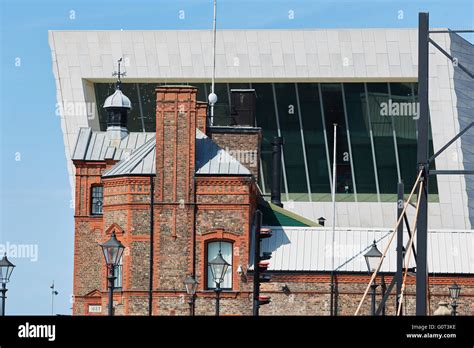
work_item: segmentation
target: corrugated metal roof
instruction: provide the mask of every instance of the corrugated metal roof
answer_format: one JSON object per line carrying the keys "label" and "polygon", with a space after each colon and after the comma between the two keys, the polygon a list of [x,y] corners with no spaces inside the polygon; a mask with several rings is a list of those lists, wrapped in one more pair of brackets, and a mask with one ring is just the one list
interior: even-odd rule
{"label": "corrugated metal roof", "polygon": [[[272,258],[270,259],[269,270],[278,271],[332,271],[332,230],[328,228],[296,227],[271,227],[273,231],[272,238],[262,240],[262,250],[272,252]],[[443,230],[430,230],[428,241],[428,267],[429,273],[463,274],[474,273],[474,230],[449,231]],[[382,252],[388,243],[391,231],[387,229],[336,229],[335,240],[335,270],[343,272],[367,272],[367,268],[363,254],[371,247],[372,241],[376,240],[378,249]],[[380,270],[384,272],[396,272],[396,238],[395,236]],[[412,254],[409,268],[416,265]],[[408,240],[408,235],[405,231],[405,245]]]}
{"label": "corrugated metal roof", "polygon": [[156,172],[155,167],[156,169],[155,160],[156,138],[154,137],[150,139],[130,156],[123,159],[111,168],[103,173],[103,177],[123,176],[144,175],[154,175]]}
{"label": "corrugated metal roof", "polygon": [[198,129],[196,129],[196,174],[201,175],[251,175],[251,172],[236,159],[215,143],[202,132]]}
{"label": "corrugated metal roof", "polygon": [[[121,140],[117,146],[114,146],[108,137],[106,132],[97,132],[93,131],[89,128],[81,128],[76,142],[76,146],[72,158],[74,160],[101,161],[108,159],[120,161],[117,164],[103,174],[104,177],[134,175],[146,175],[155,174],[156,138],[155,133],[131,133]],[[251,172],[236,159],[223,149],[216,144],[200,130],[196,129],[196,174],[201,175],[251,175]]]}
{"label": "corrugated metal roof", "polygon": [[134,132],[130,133],[120,141],[117,147],[113,146],[106,132],[100,132],[94,131],[90,128],[80,128],[74,151],[72,156],[72,160],[101,161],[108,159],[117,160],[119,161],[130,156],[138,148],[151,139],[155,139],[155,133]]}

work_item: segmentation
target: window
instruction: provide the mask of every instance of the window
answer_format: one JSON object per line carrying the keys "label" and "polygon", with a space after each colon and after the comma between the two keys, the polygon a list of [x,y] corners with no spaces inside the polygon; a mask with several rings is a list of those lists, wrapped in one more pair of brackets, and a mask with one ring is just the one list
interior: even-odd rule
{"label": "window", "polygon": [[114,276],[116,277],[114,281],[114,289],[118,291],[121,291],[122,287],[123,275],[123,256],[122,256],[119,261],[118,265],[115,267],[114,272]]}
{"label": "window", "polygon": [[[212,242],[207,244],[207,262],[208,262],[215,258],[220,250],[222,255],[223,259],[230,264],[225,275],[224,280],[219,286],[223,289],[232,289],[232,248],[233,250],[232,243],[228,242],[220,241]],[[211,270],[209,264],[207,264],[207,289],[215,289],[215,283],[213,279]]]}
{"label": "window", "polygon": [[91,214],[94,215],[100,215],[104,212],[102,212],[103,202],[103,186],[92,186],[91,193]]}

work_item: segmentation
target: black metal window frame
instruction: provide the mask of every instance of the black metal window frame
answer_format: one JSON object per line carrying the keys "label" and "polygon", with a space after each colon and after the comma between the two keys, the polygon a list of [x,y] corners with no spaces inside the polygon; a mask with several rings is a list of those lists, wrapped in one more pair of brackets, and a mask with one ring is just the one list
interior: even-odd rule
{"label": "black metal window frame", "polygon": [[103,215],[103,186],[101,185],[94,185],[92,186],[91,187],[91,205],[90,212],[91,210],[91,215],[97,216],[99,215]]}

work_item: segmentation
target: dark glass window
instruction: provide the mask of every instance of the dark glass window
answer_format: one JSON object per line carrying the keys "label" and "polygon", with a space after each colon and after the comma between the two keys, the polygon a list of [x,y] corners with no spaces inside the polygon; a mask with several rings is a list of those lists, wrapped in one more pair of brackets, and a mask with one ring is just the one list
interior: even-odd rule
{"label": "dark glass window", "polygon": [[[257,98],[256,101],[256,119],[257,126],[262,128],[263,136],[261,146],[261,159],[265,188],[266,192],[271,192],[272,148],[271,143],[274,136],[277,136],[277,130],[275,110],[272,87],[272,85],[267,83],[253,83],[251,87],[255,89]],[[286,191],[284,186],[282,183],[282,192]]]}
{"label": "dark glass window", "polygon": [[332,165],[334,137],[334,124],[337,124],[336,145],[336,168],[337,172],[336,183],[336,193],[353,194],[353,185],[347,133],[342,97],[341,84],[321,84],[323,103],[325,118],[325,124],[327,131],[330,159]]}
{"label": "dark glass window", "polygon": [[349,83],[344,85],[346,107],[350,133],[353,161],[357,193],[375,193],[376,189],[372,150],[370,138],[370,126],[367,111],[365,93],[365,88],[363,83]]}
{"label": "dark glass window", "polygon": [[321,107],[319,98],[318,83],[298,83],[298,90],[302,120],[308,168],[311,187],[311,193],[317,197],[322,193],[326,194],[330,192],[330,182],[324,135],[324,127],[321,115]]}
{"label": "dark glass window", "polygon": [[411,83],[390,83],[391,111],[397,139],[397,143],[401,177],[405,185],[405,192],[409,194],[416,179],[417,165],[417,153],[416,110],[417,106]]}
{"label": "dark glass window", "polygon": [[297,105],[296,92],[294,84],[274,83],[275,95],[281,134],[284,139],[283,151],[284,157],[284,161],[288,190],[291,194],[290,199],[304,201],[308,201],[308,189],[305,171],[305,166],[303,152],[300,126],[299,119],[299,113]]}
{"label": "dark glass window", "polygon": [[389,106],[389,100],[388,87],[387,83],[367,83],[369,111],[372,124],[375,152],[377,166],[380,194],[395,194],[397,191],[397,184],[398,180],[396,160],[393,136],[393,131],[391,118],[387,115],[383,115],[382,108],[385,105]]}
{"label": "dark glass window", "polygon": [[[359,194],[376,193],[369,122],[371,122],[379,186],[382,200],[392,200],[398,180],[393,131],[396,132],[400,172],[408,192],[416,175],[416,120],[408,116],[382,115],[382,103],[404,103],[417,102],[417,83],[367,83],[367,97],[363,83],[344,83],[344,89],[348,126],[345,122],[341,83],[320,84],[322,97],[321,101],[317,83],[297,83],[300,110],[298,111],[296,83],[275,83],[275,96],[272,83],[216,83],[215,90],[219,99],[215,107],[215,125],[227,125],[230,119],[229,93],[232,88],[254,88],[257,96],[256,124],[263,129],[261,152],[261,169],[263,173],[260,183],[263,189],[269,194],[271,185],[271,144],[273,137],[277,135],[276,105],[278,112],[281,133],[285,140],[284,151],[285,171],[290,199],[308,201],[308,190],[300,128],[299,111],[301,115],[311,193],[318,199],[330,200],[330,173],[332,161],[333,123],[338,123],[337,146],[337,193],[346,194],[344,200],[352,200],[353,186],[347,134],[349,128],[356,186]],[[154,132],[156,127],[156,87],[164,83],[123,83],[122,90],[131,100],[133,108],[129,111],[128,127],[131,132]],[[106,130],[107,115],[103,107],[104,100],[114,92],[115,85],[111,83],[95,83],[95,91],[99,118],[100,130]],[[198,88],[197,101],[207,101],[207,96],[210,92],[210,83],[183,83],[172,85],[192,85]],[[430,193],[437,193],[436,176],[430,178]],[[433,145],[430,128],[429,152],[433,154]],[[282,193],[287,193],[282,176]],[[328,146],[330,167],[326,153],[326,146]],[[324,111],[324,123],[321,114],[321,103]],[[327,145],[324,140],[324,130],[326,130]]]}
{"label": "dark glass window", "polygon": [[91,191],[91,214],[94,215],[100,215],[104,212],[102,211],[103,203],[103,186],[92,186]]}
{"label": "dark glass window", "polygon": [[[207,262],[211,261],[217,256],[219,251],[220,251],[224,260],[230,264],[228,268],[224,277],[223,283],[219,284],[222,289],[232,289],[232,256],[233,244],[229,242],[219,241],[207,243]],[[210,266],[207,263],[207,289],[214,289],[216,285],[213,278]]]}

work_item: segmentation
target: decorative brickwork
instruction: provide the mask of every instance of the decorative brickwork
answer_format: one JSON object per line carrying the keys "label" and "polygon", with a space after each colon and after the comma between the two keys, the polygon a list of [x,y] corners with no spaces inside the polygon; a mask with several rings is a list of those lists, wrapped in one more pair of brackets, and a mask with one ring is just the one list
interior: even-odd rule
{"label": "decorative brickwork", "polygon": [[[114,231],[126,248],[123,259],[123,277],[122,288],[114,294],[115,315],[147,315],[150,273],[150,215],[153,210],[153,315],[188,315],[188,304],[183,282],[187,275],[194,274],[199,283],[195,311],[197,315],[214,315],[215,293],[207,288],[207,243],[220,240],[232,243],[232,289],[221,293],[221,315],[252,315],[252,272],[248,271],[252,220],[256,209],[258,165],[261,131],[254,128],[246,131],[206,128],[206,103],[196,102],[196,87],[169,86],[156,89],[157,102],[156,155],[156,176],[154,183],[154,208],[150,207],[150,177],[142,176],[108,177],[102,179],[102,173],[117,163],[113,161],[75,161],[76,174],[74,269],[74,298],[73,313],[77,315],[105,315],[107,311],[107,288],[105,263],[99,243],[106,241]],[[260,315],[330,315],[330,276],[325,273],[274,273],[271,282],[263,284],[261,294],[271,296],[272,303],[261,307]],[[256,151],[257,163],[244,163],[254,176],[195,176],[195,145],[196,127],[207,133],[220,147],[238,151]],[[434,312],[440,300],[447,300],[449,286],[455,281],[463,287],[458,309],[461,314],[474,314],[474,277],[437,276],[430,278],[430,311]],[[369,279],[367,275],[349,274],[338,274],[336,278],[337,315],[353,315]],[[103,185],[103,215],[91,215],[91,188],[95,185]],[[409,277],[405,302],[405,314],[414,314],[414,279]],[[387,304],[387,314],[393,315],[395,299],[393,294]],[[370,295],[362,307],[362,316],[370,312]],[[381,298],[381,287],[377,287],[377,301]],[[392,277],[387,275],[385,280],[388,285]]]}

